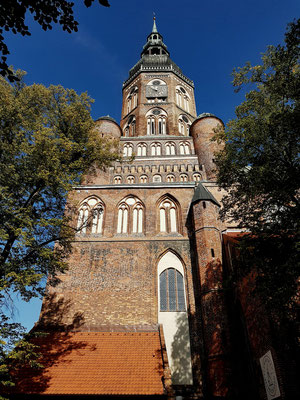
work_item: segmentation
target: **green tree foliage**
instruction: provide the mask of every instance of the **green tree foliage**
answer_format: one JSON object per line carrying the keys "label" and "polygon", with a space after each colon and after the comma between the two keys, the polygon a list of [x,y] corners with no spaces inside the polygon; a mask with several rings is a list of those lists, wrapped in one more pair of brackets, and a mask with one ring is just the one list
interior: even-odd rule
{"label": "green tree foliage", "polygon": [[[14,81],[17,78],[7,64],[7,57],[10,53],[4,39],[4,31],[10,31],[15,34],[20,34],[23,36],[29,36],[30,32],[28,27],[25,23],[26,14],[31,13],[36,21],[39,23],[43,30],[51,30],[53,25],[59,23],[66,32],[78,31],[78,23],[74,18],[73,11],[74,3],[66,0],[6,0],[0,2],[0,51],[2,55],[0,63],[0,74],[5,77],[6,75],[10,81]],[[95,0],[84,0],[85,7],[90,7]],[[107,0],[97,0],[100,4],[106,7],[110,6]]]}
{"label": "green tree foliage", "polygon": [[70,223],[70,213],[64,213],[67,193],[74,184],[78,184],[83,173],[94,166],[103,168],[119,157],[118,147],[116,142],[101,138],[93,128],[93,121],[90,115],[91,98],[85,93],[78,96],[74,90],[67,90],[60,86],[46,86],[35,84],[27,87],[22,80],[22,73],[17,70],[18,81],[10,84],[4,78],[0,78],[0,244],[0,325],[0,366],[6,353],[5,343],[23,336],[19,326],[15,324],[10,325],[4,313],[4,308],[8,304],[11,293],[18,293],[25,302],[42,293],[46,277],[50,276],[54,281],[56,273],[64,271],[67,265],[66,258],[69,253],[75,230]]}
{"label": "green tree foliage", "polygon": [[219,132],[216,136],[218,140],[224,143],[224,148],[216,157],[218,172],[218,183],[227,193],[223,200],[222,216],[239,222],[239,226],[248,229],[252,234],[247,236],[241,241],[239,274],[245,274],[255,266],[257,273],[257,289],[265,305],[274,317],[273,322],[279,325],[285,320],[293,321],[295,317],[297,282],[299,274],[299,223],[300,219],[299,202],[300,165],[299,161],[300,129],[300,19],[288,25],[284,45],[270,46],[262,56],[262,64],[253,66],[249,63],[233,72],[233,83],[238,91],[246,84],[251,89],[245,96],[245,101],[236,108],[236,118],[229,122],[224,132]]}

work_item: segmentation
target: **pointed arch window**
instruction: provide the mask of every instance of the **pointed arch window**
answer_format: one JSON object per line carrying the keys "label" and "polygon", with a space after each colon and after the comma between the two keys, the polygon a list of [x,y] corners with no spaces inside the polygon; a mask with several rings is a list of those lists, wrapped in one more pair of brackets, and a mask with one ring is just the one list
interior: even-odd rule
{"label": "pointed arch window", "polygon": [[190,144],[187,142],[181,142],[179,146],[181,156],[182,155],[189,155],[191,153],[190,148]]}
{"label": "pointed arch window", "polygon": [[191,122],[187,116],[183,114],[179,116],[178,123],[178,129],[180,134],[184,136],[189,136],[189,132],[191,124]]}
{"label": "pointed arch window", "polygon": [[125,143],[123,149],[123,156],[126,157],[131,157],[133,152],[133,148],[132,144],[128,143]]}
{"label": "pointed arch window", "polygon": [[173,312],[184,311],[186,310],[185,305],[184,286],[184,282],[182,274],[178,270],[174,268],[168,268],[163,271],[160,275],[159,279],[160,285],[160,311],[169,311]]}
{"label": "pointed arch window", "polygon": [[137,198],[133,196],[129,196],[122,201],[119,205],[118,210],[117,233],[122,234],[129,234],[133,233],[134,234],[143,233],[144,219],[144,207],[141,201]]}
{"label": "pointed arch window", "polygon": [[103,228],[104,209],[104,205],[101,200],[95,197],[90,197],[83,202],[79,208],[77,226],[77,230],[82,234],[102,234]]}
{"label": "pointed arch window", "polygon": [[137,156],[146,156],[147,154],[147,147],[146,143],[139,143],[137,146]]}
{"label": "pointed arch window", "polygon": [[128,96],[127,97],[127,114],[131,112],[136,106],[137,108],[138,102],[138,87],[136,86],[132,88]]}
{"label": "pointed arch window", "polygon": [[190,110],[190,98],[186,90],[181,86],[176,86],[176,102],[178,106],[182,108],[186,111],[189,112]]}
{"label": "pointed arch window", "polygon": [[175,155],[175,144],[172,142],[167,142],[166,145],[166,155]]}
{"label": "pointed arch window", "polygon": [[122,182],[122,177],[120,176],[115,176],[114,179],[114,184],[121,184]]}
{"label": "pointed arch window", "polygon": [[178,232],[178,210],[174,202],[172,201],[168,198],[166,198],[160,203],[159,208],[159,210],[160,232],[165,233],[173,233]]}
{"label": "pointed arch window", "polygon": [[147,135],[166,135],[167,130],[166,126],[167,122],[167,114],[164,110],[157,108],[148,111],[146,115],[147,121]]}
{"label": "pointed arch window", "polygon": [[135,115],[130,115],[126,123],[126,125],[124,129],[124,133],[125,137],[134,137],[136,132],[136,119]]}

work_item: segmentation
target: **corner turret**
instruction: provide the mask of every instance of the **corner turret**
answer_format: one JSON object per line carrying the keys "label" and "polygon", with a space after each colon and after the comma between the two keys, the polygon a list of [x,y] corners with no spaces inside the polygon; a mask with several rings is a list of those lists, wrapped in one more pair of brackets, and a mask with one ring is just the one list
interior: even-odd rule
{"label": "corner turret", "polygon": [[120,127],[118,123],[111,117],[108,115],[99,118],[95,121],[95,125],[94,129],[99,133],[101,137],[105,137],[119,140],[121,136],[122,132]]}
{"label": "corner turret", "polygon": [[199,164],[204,166],[206,174],[208,180],[215,178],[215,171],[214,154],[222,149],[222,146],[216,142],[210,141],[216,133],[216,129],[223,128],[225,127],[221,119],[210,113],[201,113],[195,120],[192,124],[190,129],[190,133],[193,138],[195,151],[198,157]]}

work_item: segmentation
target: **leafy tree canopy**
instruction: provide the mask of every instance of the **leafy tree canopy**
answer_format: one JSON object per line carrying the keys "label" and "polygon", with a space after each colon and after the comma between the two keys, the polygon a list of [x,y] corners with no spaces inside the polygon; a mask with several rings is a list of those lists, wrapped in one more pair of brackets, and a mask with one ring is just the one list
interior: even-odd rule
{"label": "leafy tree canopy", "polygon": [[270,46],[262,56],[262,64],[253,66],[249,63],[233,72],[233,84],[238,91],[246,85],[251,89],[245,96],[245,101],[236,108],[236,118],[228,123],[224,132],[217,132],[216,139],[224,143],[224,149],[215,157],[218,170],[218,183],[227,193],[223,200],[222,216],[239,222],[239,226],[247,229],[253,234],[245,236],[241,243],[239,273],[245,273],[255,266],[257,273],[257,288],[263,301],[276,317],[272,320],[282,324],[283,319],[295,320],[295,305],[297,301],[297,280],[299,273],[299,223],[300,219],[299,204],[300,165],[299,161],[300,147],[300,47],[300,19],[289,24],[285,36],[284,45]]}
{"label": "leafy tree canopy", "polygon": [[[5,31],[10,31],[15,34],[20,34],[24,36],[29,36],[30,32],[28,27],[25,22],[26,14],[31,13],[36,21],[39,23],[43,30],[51,30],[53,25],[59,23],[66,32],[78,31],[78,22],[74,19],[73,11],[74,3],[66,0],[5,0],[0,3],[0,51],[2,55],[0,63],[0,74],[5,77],[6,75],[11,82],[17,79],[17,78],[7,64],[7,57],[10,53],[3,35]],[[95,0],[84,0],[85,7],[90,7]],[[107,0],[98,0],[100,4],[106,7],[110,6]]]}
{"label": "leafy tree canopy", "polygon": [[[85,93],[79,95],[73,90],[65,89],[61,86],[25,85],[22,79],[22,72],[17,71],[18,81],[12,84],[0,77],[0,239],[0,339],[0,374],[1,372],[1,359],[6,353],[6,344],[21,333],[20,326],[10,323],[3,311],[11,292],[18,293],[25,301],[42,293],[45,279],[49,275],[55,278],[56,272],[64,271],[71,241],[74,235],[74,230],[70,223],[70,217],[64,213],[67,193],[74,184],[78,184],[83,173],[94,165],[103,168],[119,157],[117,143],[99,137],[93,127],[93,121],[90,115],[91,98]],[[53,250],[54,241],[56,245]]]}
{"label": "leafy tree canopy", "polygon": [[240,222],[240,226],[246,227],[252,231],[276,232],[289,230],[293,232],[299,227],[299,194],[300,172],[299,154],[300,108],[300,67],[299,63],[300,51],[299,45],[300,37],[300,20],[290,25],[285,37],[285,46],[270,46],[267,51],[262,57],[262,64],[254,66],[248,63],[242,68],[235,69],[233,84],[238,90],[247,83],[252,89],[246,95],[246,100],[236,108],[236,118],[228,123],[225,131],[218,136],[219,140],[225,141],[224,150],[219,153],[217,160],[219,185],[229,193],[224,199],[223,215]]}

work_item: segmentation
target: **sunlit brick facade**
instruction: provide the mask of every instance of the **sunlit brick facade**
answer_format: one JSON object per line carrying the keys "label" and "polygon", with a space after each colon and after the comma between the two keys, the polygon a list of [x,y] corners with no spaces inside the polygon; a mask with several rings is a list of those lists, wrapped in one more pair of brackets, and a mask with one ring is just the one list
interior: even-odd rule
{"label": "sunlit brick facade", "polygon": [[[231,355],[234,344],[231,339],[226,300],[224,293],[223,236],[236,230],[234,223],[220,222],[219,215],[222,194],[215,182],[214,153],[221,148],[212,140],[216,129],[224,127],[222,121],[212,114],[202,113],[197,117],[193,83],[172,60],[154,21],[153,28],[143,49],[140,60],[129,72],[129,76],[123,85],[123,102],[120,125],[109,116],[99,118],[94,124],[99,135],[118,139],[124,160],[103,171],[94,172],[84,178],[82,185],[75,187],[69,198],[69,204],[76,208],[73,224],[77,231],[69,262],[69,271],[60,277],[61,281],[55,288],[49,285],[38,324],[47,330],[105,333],[155,332],[160,336],[164,370],[162,391],[165,397],[202,398],[223,398],[234,394],[232,372]],[[120,392],[121,397],[129,394]],[[151,392],[145,394],[157,395]]]}

